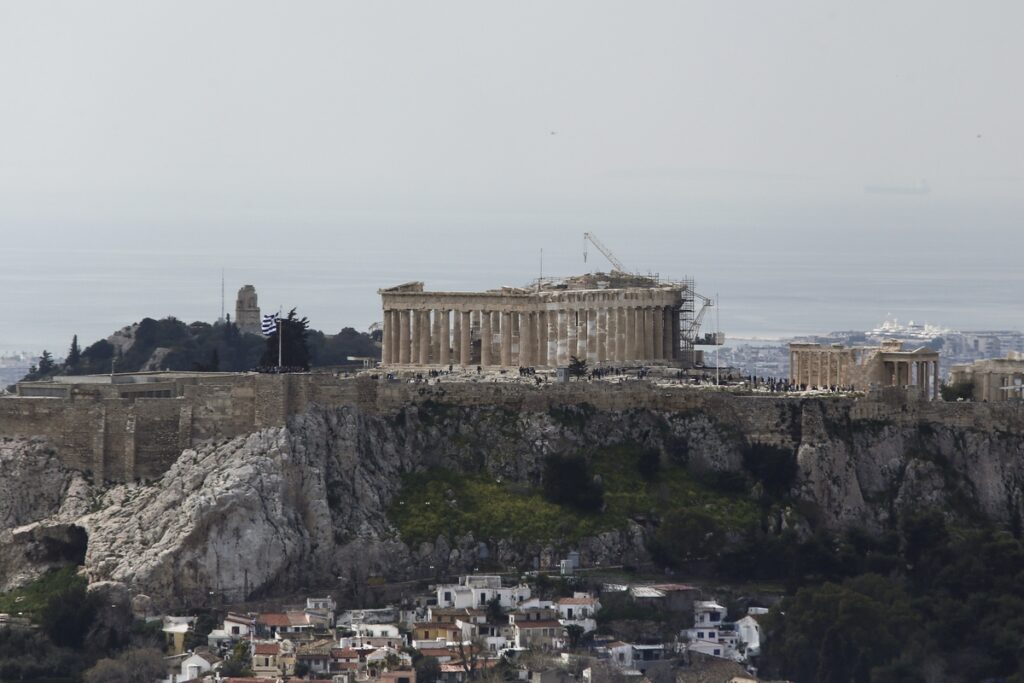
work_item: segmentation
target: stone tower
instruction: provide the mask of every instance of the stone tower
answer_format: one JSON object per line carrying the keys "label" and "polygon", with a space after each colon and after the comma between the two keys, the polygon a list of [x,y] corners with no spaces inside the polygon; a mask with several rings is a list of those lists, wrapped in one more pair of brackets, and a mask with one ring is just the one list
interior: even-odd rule
{"label": "stone tower", "polygon": [[257,303],[257,295],[254,286],[250,284],[246,284],[239,290],[236,301],[235,322],[240,331],[244,333],[261,334],[261,322],[260,309]]}

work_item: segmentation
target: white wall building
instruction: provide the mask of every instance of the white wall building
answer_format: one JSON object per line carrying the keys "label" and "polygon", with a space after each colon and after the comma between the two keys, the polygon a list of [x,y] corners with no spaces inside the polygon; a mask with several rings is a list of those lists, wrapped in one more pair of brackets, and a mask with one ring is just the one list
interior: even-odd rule
{"label": "white wall building", "polygon": [[502,587],[500,576],[482,575],[469,575],[461,577],[458,584],[439,585],[436,590],[437,606],[443,608],[451,607],[460,608],[485,607],[490,600],[497,596],[503,608],[510,609],[518,607],[522,602],[530,597],[531,593],[529,586],[522,584],[511,587]]}
{"label": "white wall building", "polygon": [[741,662],[744,656],[737,650],[738,642],[738,637],[733,625],[725,622],[726,608],[714,601],[694,601],[694,627],[682,633],[688,641],[688,648],[691,651]]}

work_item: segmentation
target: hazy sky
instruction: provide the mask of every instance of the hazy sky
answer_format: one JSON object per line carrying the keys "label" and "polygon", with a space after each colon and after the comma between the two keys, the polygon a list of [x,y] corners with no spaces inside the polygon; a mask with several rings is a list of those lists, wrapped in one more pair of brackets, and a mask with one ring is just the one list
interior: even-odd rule
{"label": "hazy sky", "polygon": [[[173,271],[192,249],[219,274],[218,262],[247,282],[246,249],[290,246],[337,255],[339,269],[378,259],[390,279],[397,263],[410,263],[407,279],[421,279],[417,262],[445,262],[450,282],[467,288],[517,283],[536,274],[538,249],[544,248],[552,271],[580,271],[580,233],[592,228],[634,268],[694,274],[713,289],[727,290],[715,267],[734,250],[786,259],[786,245],[817,261],[848,249],[892,258],[892,251],[947,267],[959,259],[1008,267],[1024,254],[1024,92],[1022,88],[1024,2],[843,2],[441,2],[215,2],[64,2],[0,0],[0,233],[9,253],[45,264],[92,258],[84,249],[137,249],[152,269]],[[368,282],[359,302],[340,300],[329,323],[368,324],[373,319],[373,291],[388,282]],[[928,187],[928,194],[872,194],[867,186]],[[14,315],[9,296],[0,292],[0,316]]]}

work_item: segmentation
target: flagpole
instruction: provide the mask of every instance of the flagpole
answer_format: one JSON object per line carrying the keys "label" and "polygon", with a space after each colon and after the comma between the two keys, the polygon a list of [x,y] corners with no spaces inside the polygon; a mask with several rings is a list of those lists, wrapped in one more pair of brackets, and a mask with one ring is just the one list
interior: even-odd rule
{"label": "flagpole", "polygon": [[282,356],[283,342],[282,344],[283,336],[283,321],[279,316],[277,320],[278,326],[279,348],[279,355],[278,364],[279,372],[282,368]]}

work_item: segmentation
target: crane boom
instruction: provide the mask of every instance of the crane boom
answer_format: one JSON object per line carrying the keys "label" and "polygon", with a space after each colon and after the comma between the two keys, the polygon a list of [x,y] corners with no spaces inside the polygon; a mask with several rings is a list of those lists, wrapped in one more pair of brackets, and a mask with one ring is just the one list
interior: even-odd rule
{"label": "crane boom", "polygon": [[583,236],[584,242],[584,260],[586,263],[587,255],[587,241],[589,240],[608,260],[612,265],[615,270],[623,273],[628,272],[622,263],[594,234],[589,232],[584,232]]}

